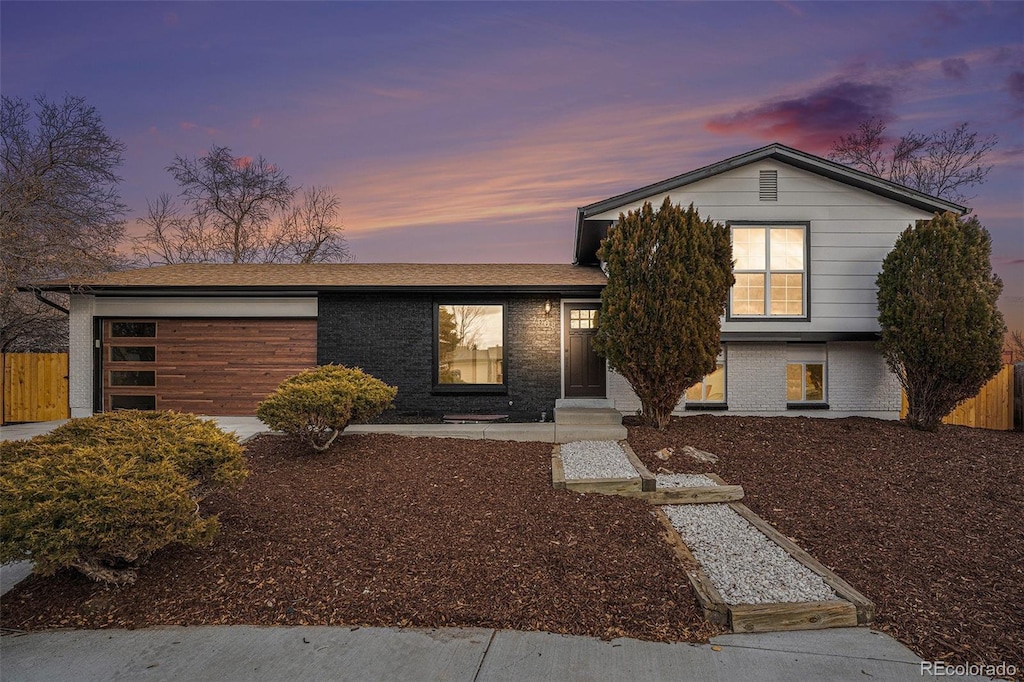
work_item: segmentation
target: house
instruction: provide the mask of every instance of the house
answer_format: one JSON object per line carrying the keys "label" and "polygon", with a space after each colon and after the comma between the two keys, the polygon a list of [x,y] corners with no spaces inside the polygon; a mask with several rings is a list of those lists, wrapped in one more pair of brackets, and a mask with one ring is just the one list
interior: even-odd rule
{"label": "house", "polygon": [[551,415],[558,400],[584,400],[632,414],[640,404],[628,386],[590,347],[599,322],[600,294],[606,279],[595,254],[599,244],[620,213],[669,197],[731,227],[736,279],[722,325],[722,352],[717,370],[687,392],[676,412],[837,416],[857,415],[898,418],[900,388],[874,346],[879,334],[874,285],[883,260],[903,228],[938,211],[966,212],[965,208],[778,144],[774,144],[578,209],[573,264],[454,264],[178,265],[107,274],[92,279],[43,283],[40,290],[70,293],[70,398],[73,417],[120,408],[173,409],[210,414],[252,414],[256,403],[288,375],[315,364],[336,363],[357,366],[398,387],[397,414],[499,413],[530,422]]}

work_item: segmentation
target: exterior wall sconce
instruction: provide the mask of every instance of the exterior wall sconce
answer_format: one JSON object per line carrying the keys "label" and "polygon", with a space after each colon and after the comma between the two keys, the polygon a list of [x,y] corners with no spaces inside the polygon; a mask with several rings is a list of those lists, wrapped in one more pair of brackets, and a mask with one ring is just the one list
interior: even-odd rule
{"label": "exterior wall sconce", "polygon": [[550,314],[552,308],[552,304],[550,299],[545,301],[544,308],[544,312],[545,316],[551,315]]}

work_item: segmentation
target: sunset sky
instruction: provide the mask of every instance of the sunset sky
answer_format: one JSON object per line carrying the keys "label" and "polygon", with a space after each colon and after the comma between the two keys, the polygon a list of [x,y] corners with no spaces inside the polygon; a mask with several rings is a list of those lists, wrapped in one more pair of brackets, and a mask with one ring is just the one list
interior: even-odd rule
{"label": "sunset sky", "polygon": [[870,116],[883,118],[894,133],[949,128],[964,120],[978,133],[999,136],[989,179],[969,203],[994,236],[993,266],[1007,284],[1001,304],[1011,327],[1024,328],[1024,3],[829,2],[602,3],[278,3],[24,3],[5,0],[0,7],[0,86],[5,96],[81,95],[99,111],[110,133],[127,145],[121,192],[133,220],[145,212],[146,200],[176,189],[165,168],[177,154],[198,155],[214,143],[231,147],[236,155],[264,155],[302,185],[328,185],[341,197],[347,237],[357,262],[570,262],[576,207],[776,141],[825,156],[833,140]]}

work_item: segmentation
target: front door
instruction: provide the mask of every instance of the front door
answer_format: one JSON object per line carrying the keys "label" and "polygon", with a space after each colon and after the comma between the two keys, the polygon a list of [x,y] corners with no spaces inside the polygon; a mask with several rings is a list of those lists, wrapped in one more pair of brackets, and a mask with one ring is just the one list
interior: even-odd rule
{"label": "front door", "polygon": [[605,360],[593,350],[593,340],[596,334],[600,307],[600,303],[570,303],[565,306],[564,326],[565,348],[565,398],[593,397],[604,398],[606,394],[606,381]]}

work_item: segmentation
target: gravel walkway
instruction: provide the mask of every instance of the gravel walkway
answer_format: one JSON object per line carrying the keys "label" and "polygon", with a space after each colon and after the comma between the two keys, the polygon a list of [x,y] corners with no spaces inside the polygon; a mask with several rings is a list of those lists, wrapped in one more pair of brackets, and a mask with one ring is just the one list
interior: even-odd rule
{"label": "gravel walkway", "polygon": [[719,485],[714,480],[702,474],[656,474],[657,488],[696,487],[709,487]]}
{"label": "gravel walkway", "polygon": [[562,444],[560,452],[566,480],[581,479],[620,478],[628,479],[636,478],[640,475],[629,461],[622,447],[615,441],[578,441]]}
{"label": "gravel walkway", "polygon": [[725,504],[689,504],[664,506],[665,512],[695,557],[728,604],[757,604],[832,600],[838,597],[818,575],[798,562]]}

